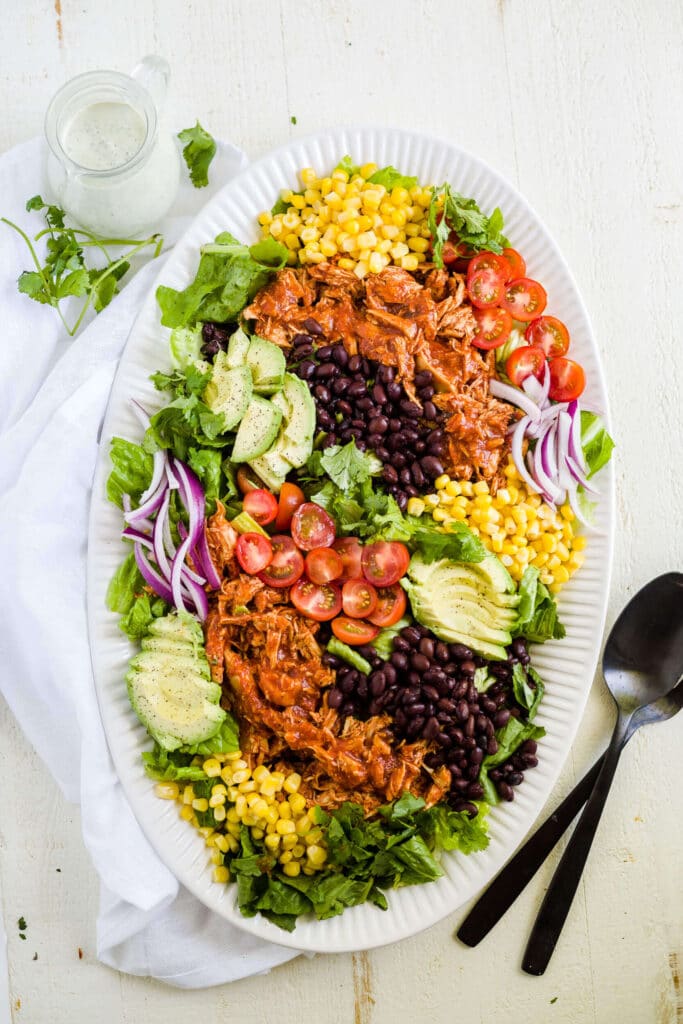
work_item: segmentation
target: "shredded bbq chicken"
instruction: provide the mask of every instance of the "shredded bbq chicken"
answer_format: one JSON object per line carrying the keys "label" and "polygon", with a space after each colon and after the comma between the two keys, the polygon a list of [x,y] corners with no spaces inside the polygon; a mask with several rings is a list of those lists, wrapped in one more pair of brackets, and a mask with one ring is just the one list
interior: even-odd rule
{"label": "shredded bbq chicken", "polygon": [[448,471],[461,478],[485,479],[497,487],[508,448],[506,431],[515,413],[511,406],[489,396],[489,381],[495,365],[470,344],[478,328],[472,308],[467,299],[464,277],[425,265],[418,276],[394,266],[360,280],[353,273],[326,262],[303,269],[283,269],[255,298],[243,315],[254,322],[254,331],[287,349],[296,335],[310,332],[310,320],[320,327],[327,344],[342,342],[351,356],[356,354],[394,368],[410,399],[417,402],[413,381],[416,372],[427,368],[433,375],[439,393],[434,402],[449,415],[446,425],[448,437]]}
{"label": "shredded bbq chicken", "polygon": [[[206,624],[206,650],[213,680],[223,686],[224,706],[235,711],[240,723],[240,742],[243,753],[251,765],[264,762],[300,772],[303,777],[301,792],[310,800],[332,810],[346,800],[360,803],[367,814],[408,790],[424,797],[429,805],[443,798],[451,781],[448,771],[429,773],[422,764],[428,748],[424,742],[409,744],[398,741],[390,729],[388,715],[376,716],[365,722],[349,718],[343,720],[326,703],[326,691],[334,681],[334,671],[322,664],[322,651],[316,638],[318,624],[301,616],[288,602],[288,590],[270,588],[255,577],[239,573],[227,544],[222,550],[226,561],[215,560],[216,568],[227,572],[220,590],[210,596],[211,605]],[[226,527],[222,507],[208,522],[207,533],[223,536]],[[219,550],[214,543],[211,554]]]}

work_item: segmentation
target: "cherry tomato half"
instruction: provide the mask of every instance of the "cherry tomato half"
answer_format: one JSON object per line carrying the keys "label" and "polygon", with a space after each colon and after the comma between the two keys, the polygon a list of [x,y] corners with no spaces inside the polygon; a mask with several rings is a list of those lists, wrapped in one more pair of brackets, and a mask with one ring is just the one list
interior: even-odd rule
{"label": "cherry tomato half", "polygon": [[526,273],[526,264],[522,256],[515,249],[509,248],[503,248],[503,256],[508,264],[510,269],[506,281],[512,280],[525,277]]}
{"label": "cherry tomato half", "polygon": [[292,518],[291,527],[292,537],[299,548],[308,551],[318,547],[328,547],[332,545],[336,533],[334,521],[323,508],[312,502],[305,502],[296,509]]}
{"label": "cherry tomato half", "polygon": [[503,302],[506,291],[503,275],[491,268],[487,267],[470,274],[468,269],[467,282],[467,292],[472,304],[478,308],[482,309],[494,306],[499,306]]}
{"label": "cherry tomato half", "polygon": [[582,366],[570,359],[563,357],[559,357],[549,360],[548,365],[550,373],[550,381],[549,398],[561,402],[568,402],[578,398],[585,388],[585,373]]}
{"label": "cherry tomato half", "polygon": [[359,646],[370,642],[376,638],[379,633],[379,628],[361,620],[356,620],[341,616],[332,621],[331,626],[333,634],[340,640],[350,646]]}
{"label": "cherry tomato half", "polygon": [[407,606],[406,593],[400,585],[385,588],[378,588],[377,593],[378,600],[376,609],[368,618],[372,624],[383,628],[391,626],[398,622],[404,614]]}
{"label": "cherry tomato half", "polygon": [[278,532],[284,532],[290,528],[293,515],[297,508],[305,502],[305,496],[302,490],[296,485],[292,483],[286,482],[282,486],[280,492],[277,517],[275,521],[275,527]]}
{"label": "cherry tomato half", "polygon": [[237,559],[242,569],[250,575],[255,575],[263,571],[271,562],[273,558],[273,549],[270,539],[256,533],[245,533],[238,537],[235,551]]}
{"label": "cherry tomato half", "polygon": [[362,560],[362,554],[363,548],[359,540],[354,537],[342,537],[335,540],[331,548],[338,554],[342,561],[343,567],[343,571],[340,578],[343,582],[348,579],[363,579]]}
{"label": "cherry tomato half", "polygon": [[373,585],[364,580],[349,580],[344,583],[342,589],[342,596],[343,610],[345,615],[355,619],[370,617],[377,607],[377,593]]}
{"label": "cherry tomato half", "polygon": [[510,276],[510,266],[503,256],[489,251],[483,251],[472,257],[469,263],[467,274],[468,279],[481,270],[488,269],[493,271],[505,281],[509,280]]}
{"label": "cherry tomato half", "polygon": [[296,609],[304,615],[317,621],[327,621],[334,618],[342,610],[342,598],[340,588],[334,584],[328,584],[318,585],[308,580],[300,579],[291,587],[290,598]]}
{"label": "cherry tomato half", "polygon": [[362,556],[362,568],[364,577],[376,587],[388,587],[398,582],[406,573],[410,560],[410,554],[407,548],[403,543],[394,541],[380,541],[363,547]]}
{"label": "cherry tomato half", "polygon": [[541,316],[531,322],[525,332],[525,338],[529,344],[543,349],[545,355],[549,359],[565,355],[568,350],[570,342],[569,333],[567,328],[561,320],[551,316]]}
{"label": "cherry tomato half", "polygon": [[264,526],[274,521],[278,512],[278,501],[269,491],[259,488],[248,492],[244,495],[243,504],[244,511],[248,513],[259,525]]}
{"label": "cherry tomato half", "polygon": [[526,378],[533,375],[542,381],[546,360],[542,350],[534,346],[521,346],[513,351],[506,361],[505,372],[513,385],[520,387]]}
{"label": "cherry tomato half", "polygon": [[474,315],[478,325],[478,331],[472,341],[473,345],[484,350],[494,349],[504,344],[508,339],[512,326],[512,316],[508,311],[500,307],[492,307],[488,309],[474,309]]}
{"label": "cherry tomato half", "polygon": [[283,588],[291,586],[301,577],[304,569],[304,558],[290,537],[285,535],[276,535],[270,538],[273,555],[270,563],[258,576],[266,585],[277,588]]}
{"label": "cherry tomato half", "polygon": [[547,296],[543,287],[537,282],[525,277],[514,279],[508,283],[501,303],[512,315],[514,319],[523,322],[528,322],[540,316],[545,308],[547,301]]}
{"label": "cherry tomato half", "polygon": [[310,550],[305,557],[305,568],[306,574],[311,581],[321,585],[338,579],[343,575],[344,564],[339,554],[330,547],[321,547]]}
{"label": "cherry tomato half", "polygon": [[247,466],[241,465],[237,471],[236,478],[237,486],[242,494],[246,494],[251,491],[261,488],[262,483],[253,471]]}

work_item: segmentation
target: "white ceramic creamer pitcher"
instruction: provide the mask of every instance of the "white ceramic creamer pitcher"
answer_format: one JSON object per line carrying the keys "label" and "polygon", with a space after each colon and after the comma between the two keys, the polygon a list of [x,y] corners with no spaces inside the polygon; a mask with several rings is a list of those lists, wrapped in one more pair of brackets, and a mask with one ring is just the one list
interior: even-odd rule
{"label": "white ceramic creamer pitcher", "polygon": [[89,72],[72,78],[55,95],[47,110],[45,128],[48,145],[47,175],[55,200],[82,226],[104,237],[130,238],[155,229],[175,198],[179,184],[180,170],[178,147],[172,132],[159,122],[170,74],[169,64],[160,57],[147,56],[129,75],[107,70]]}

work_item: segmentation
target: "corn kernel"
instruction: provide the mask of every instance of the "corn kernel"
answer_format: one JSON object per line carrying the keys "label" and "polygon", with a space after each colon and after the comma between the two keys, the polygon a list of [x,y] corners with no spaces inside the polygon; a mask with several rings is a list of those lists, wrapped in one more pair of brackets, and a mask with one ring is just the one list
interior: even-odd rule
{"label": "corn kernel", "polygon": [[217,883],[228,883],[230,880],[230,873],[228,868],[224,866],[217,866],[213,872],[213,880]]}
{"label": "corn kernel", "polygon": [[296,827],[294,821],[290,819],[285,819],[281,818],[276,824],[275,828],[278,834],[282,835],[286,835],[296,832]]}
{"label": "corn kernel", "polygon": [[338,266],[342,269],[350,270],[353,271],[355,267],[355,264],[353,260],[345,257],[338,261]]}
{"label": "corn kernel", "polygon": [[306,853],[307,859],[312,866],[319,867],[323,865],[327,858],[327,853],[324,848],[315,844],[307,846]]}
{"label": "corn kernel", "polygon": [[311,822],[307,815],[305,815],[295,821],[295,828],[297,836],[305,836],[312,828]]}
{"label": "corn kernel", "polygon": [[411,253],[411,254],[403,256],[401,259],[400,264],[402,268],[408,271],[413,271],[417,269],[419,262],[416,255]]}
{"label": "corn kernel", "polygon": [[179,788],[177,782],[166,782],[162,783],[159,783],[154,787],[155,795],[161,799],[170,800],[177,800],[179,795]]}
{"label": "corn kernel", "polygon": [[447,522],[451,517],[449,512],[444,509],[440,508],[435,508],[432,513],[433,519],[437,522]]}
{"label": "corn kernel", "polygon": [[290,877],[296,877],[300,874],[301,868],[299,863],[294,860],[284,864],[282,869],[284,874]]}
{"label": "corn kernel", "polygon": [[587,539],[585,535],[574,536],[572,543],[572,549],[576,552],[580,552],[585,550],[586,544]]}
{"label": "corn kernel", "polygon": [[412,497],[408,500],[407,511],[409,515],[418,517],[422,515],[425,509],[425,501],[422,500],[416,497]]}
{"label": "corn kernel", "polygon": [[306,809],[306,801],[305,797],[298,793],[294,793],[289,796],[288,801],[292,810],[293,817],[297,817]]}
{"label": "corn kernel", "polygon": [[274,832],[275,833],[268,833],[265,837],[264,844],[269,850],[273,851],[278,849],[280,845],[281,841],[281,837],[278,833]]}

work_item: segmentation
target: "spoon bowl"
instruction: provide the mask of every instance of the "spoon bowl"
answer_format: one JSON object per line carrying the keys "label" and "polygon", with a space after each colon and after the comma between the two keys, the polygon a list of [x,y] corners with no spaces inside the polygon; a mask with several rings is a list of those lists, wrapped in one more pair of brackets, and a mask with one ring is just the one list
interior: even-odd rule
{"label": "spoon bowl", "polygon": [[621,613],[610,632],[603,657],[603,675],[618,708],[618,716],[611,741],[589,799],[549,886],[526,948],[522,966],[526,972],[535,975],[543,974],[551,957],[574,898],[613,779],[621,752],[634,731],[642,724],[670,717],[681,705],[673,693],[683,676],[683,574],[672,572],[663,575],[650,582],[635,595]]}

